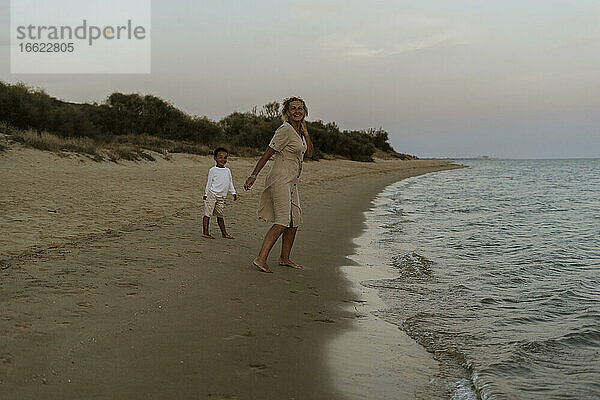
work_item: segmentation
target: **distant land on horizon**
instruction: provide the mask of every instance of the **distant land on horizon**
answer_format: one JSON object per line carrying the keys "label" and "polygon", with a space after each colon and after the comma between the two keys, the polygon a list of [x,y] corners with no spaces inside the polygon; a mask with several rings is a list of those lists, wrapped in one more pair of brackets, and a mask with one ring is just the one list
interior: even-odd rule
{"label": "distant land on horizon", "polygon": [[427,160],[452,160],[456,159],[465,160],[493,160],[500,159],[486,155],[480,155],[482,156],[464,157],[420,157],[420,159]]}
{"label": "distant land on horizon", "polygon": [[425,160],[494,160],[492,161],[501,160],[566,160],[585,159],[596,160],[600,159],[600,157],[564,157],[542,158],[517,158],[503,157],[481,156],[475,156],[473,157],[420,157],[420,159]]}

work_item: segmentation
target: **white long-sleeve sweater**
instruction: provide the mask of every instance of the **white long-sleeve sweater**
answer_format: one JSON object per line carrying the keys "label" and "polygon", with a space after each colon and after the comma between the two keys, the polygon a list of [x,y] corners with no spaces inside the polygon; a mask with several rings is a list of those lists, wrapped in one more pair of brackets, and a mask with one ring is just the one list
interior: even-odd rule
{"label": "white long-sleeve sweater", "polygon": [[214,165],[209,171],[207,181],[205,192],[205,197],[210,192],[217,196],[226,197],[229,192],[236,195],[236,191],[233,184],[231,172],[229,168],[225,167],[220,168]]}

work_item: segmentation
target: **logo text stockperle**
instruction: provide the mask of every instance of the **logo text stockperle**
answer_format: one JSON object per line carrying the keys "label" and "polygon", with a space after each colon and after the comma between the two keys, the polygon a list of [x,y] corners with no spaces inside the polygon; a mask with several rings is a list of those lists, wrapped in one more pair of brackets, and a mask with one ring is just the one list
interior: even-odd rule
{"label": "logo text stockperle", "polygon": [[58,40],[73,39],[88,40],[88,44],[92,46],[94,41],[103,39],[110,40],[117,40],[121,39],[134,40],[144,40],[146,37],[146,28],[140,25],[134,26],[131,20],[128,20],[126,25],[121,25],[113,26],[107,25],[102,27],[94,25],[88,25],[88,21],[84,19],[82,24],[75,27],[69,26],[55,26],[51,25],[45,26],[34,25],[20,26],[16,27],[17,35],[17,39],[21,40],[25,39],[32,40]]}

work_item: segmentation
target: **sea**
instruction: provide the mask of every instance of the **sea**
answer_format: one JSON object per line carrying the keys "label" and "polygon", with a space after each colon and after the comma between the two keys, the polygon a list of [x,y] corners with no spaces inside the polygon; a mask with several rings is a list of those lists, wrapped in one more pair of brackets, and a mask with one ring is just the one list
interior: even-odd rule
{"label": "sea", "polygon": [[361,253],[378,254],[378,265],[368,267],[385,270],[386,278],[361,280],[359,284],[376,292],[382,302],[372,314],[403,331],[438,362],[436,397],[455,400],[494,399],[600,399],[600,161],[596,159],[554,159],[549,160],[456,160],[469,168],[437,172],[407,179],[388,186],[374,201],[366,216],[367,228],[359,243],[355,260],[361,261]]}

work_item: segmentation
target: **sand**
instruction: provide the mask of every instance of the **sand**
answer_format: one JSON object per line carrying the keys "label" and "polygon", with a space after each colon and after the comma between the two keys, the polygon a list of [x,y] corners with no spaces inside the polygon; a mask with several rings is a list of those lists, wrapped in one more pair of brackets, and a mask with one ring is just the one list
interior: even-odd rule
{"label": "sand", "polygon": [[[353,253],[353,240],[363,230],[363,214],[376,194],[387,185],[409,176],[457,167],[447,162],[382,160],[370,164],[335,159],[306,163],[300,185],[304,217],[291,258],[306,267],[301,271],[275,266],[280,246],[276,245],[269,259],[275,274],[262,274],[250,265],[269,225],[256,220],[256,209],[266,170],[262,172],[252,190],[244,193],[243,182],[257,160],[231,157],[228,164],[240,196],[237,202],[227,201],[225,222],[235,240],[201,238],[202,196],[207,171],[214,163],[211,157],[176,154],[150,162],[97,163],[77,155],[60,155],[24,148],[16,144],[0,154],[0,264],[0,397],[4,399],[54,398],[59,399],[101,398],[296,399],[331,399],[360,398],[361,394],[349,397],[353,370],[373,368],[360,354],[369,354],[368,340],[356,328],[367,316],[352,305],[362,301],[339,267],[353,263],[346,257]],[[408,367],[393,378],[402,383],[401,398],[425,398],[429,378],[435,374],[436,362],[396,328],[389,333],[407,350],[395,361]],[[219,233],[215,221],[211,221],[211,233]],[[390,327],[375,328],[370,331],[382,332]],[[339,341],[351,333],[352,340]]]}

